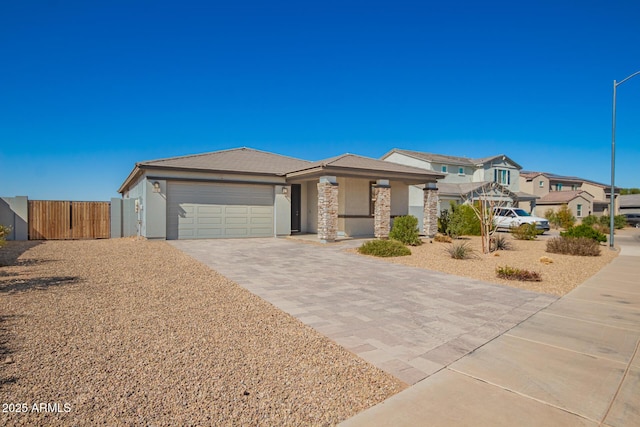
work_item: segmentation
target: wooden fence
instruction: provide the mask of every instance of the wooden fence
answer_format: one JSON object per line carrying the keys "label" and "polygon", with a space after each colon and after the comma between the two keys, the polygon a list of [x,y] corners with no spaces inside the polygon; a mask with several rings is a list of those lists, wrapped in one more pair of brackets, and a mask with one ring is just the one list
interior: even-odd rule
{"label": "wooden fence", "polygon": [[29,240],[97,239],[110,237],[110,202],[85,202],[28,200],[28,228]]}

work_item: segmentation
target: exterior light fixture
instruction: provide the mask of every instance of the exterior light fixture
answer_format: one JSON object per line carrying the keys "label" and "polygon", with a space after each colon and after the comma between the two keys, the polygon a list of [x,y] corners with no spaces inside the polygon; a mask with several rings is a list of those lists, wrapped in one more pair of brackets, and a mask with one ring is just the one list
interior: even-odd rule
{"label": "exterior light fixture", "polygon": [[282,186],[282,194],[287,195],[288,193],[288,187],[284,186],[283,188]]}
{"label": "exterior light fixture", "polygon": [[161,191],[160,183],[158,181],[154,181],[152,185],[153,185],[153,192],[156,193],[160,193]]}

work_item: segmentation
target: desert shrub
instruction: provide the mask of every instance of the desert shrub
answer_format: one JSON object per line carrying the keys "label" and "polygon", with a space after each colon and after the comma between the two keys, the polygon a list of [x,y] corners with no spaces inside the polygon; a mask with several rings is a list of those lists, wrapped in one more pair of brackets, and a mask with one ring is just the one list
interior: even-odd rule
{"label": "desert shrub", "polygon": [[10,233],[11,231],[11,227],[2,225],[0,225],[0,247],[4,246],[7,237]]}
{"label": "desert shrub", "polygon": [[546,248],[546,252],[553,253],[582,256],[600,256],[600,246],[598,242],[592,239],[584,237],[556,237],[547,241]]}
{"label": "desert shrub", "polygon": [[565,231],[559,234],[563,237],[572,237],[576,238],[581,237],[592,239],[598,242],[606,242],[607,238],[604,234],[596,230],[592,227],[585,224],[578,225],[580,226],[571,227]]}
{"label": "desert shrub", "polygon": [[418,220],[415,216],[408,215],[394,218],[393,226],[389,235],[390,238],[401,242],[406,245],[417,246],[422,244],[419,234],[418,224]]}
{"label": "desert shrub", "polygon": [[594,215],[589,215],[581,219],[581,224],[585,225],[592,226],[592,227],[597,224],[600,224],[600,218]]}
{"label": "desert shrub", "polygon": [[[614,228],[617,229],[623,229],[626,225],[626,218],[622,215],[618,215],[614,216]],[[610,227],[610,216],[608,215],[604,215],[600,217],[599,218],[599,223],[603,226]]]}
{"label": "desert shrub", "polygon": [[510,250],[512,249],[512,245],[504,235],[496,235],[490,238],[490,249],[491,251],[502,250]]}
{"label": "desert shrub", "polygon": [[534,271],[533,271],[506,266],[502,267],[497,267],[496,270],[497,277],[510,280],[529,281],[536,281],[538,282],[542,280],[540,274]]}
{"label": "desert shrub", "polygon": [[466,242],[461,243],[456,243],[449,246],[445,251],[454,259],[467,259],[471,258],[475,255],[473,248]]}
{"label": "desert shrub", "polygon": [[390,239],[391,240],[374,240],[366,242],[358,248],[358,252],[362,254],[383,257],[391,257],[411,255],[410,249],[408,248],[399,241]]}
{"label": "desert shrub", "polygon": [[451,215],[449,210],[442,210],[439,217],[438,218],[438,232],[443,234],[448,235],[447,232],[450,220]]}
{"label": "desert shrub", "polygon": [[556,213],[553,209],[549,208],[551,209],[546,210],[543,216],[545,218],[548,220],[550,225],[557,229],[558,227],[559,229],[560,225],[558,217]]}
{"label": "desert shrub", "polygon": [[467,205],[451,205],[453,211],[450,217],[448,228],[446,234],[454,238],[465,235],[481,235],[481,224],[472,207]]}
{"label": "desert shrub", "polygon": [[566,229],[571,227],[576,223],[576,219],[571,212],[567,204],[563,204],[559,210],[555,214],[557,218],[557,222],[560,227]]}
{"label": "desert shrub", "polygon": [[542,234],[542,230],[538,230],[535,223],[530,224],[526,223],[527,224],[521,224],[520,226],[511,228],[510,231],[515,239],[520,240],[535,240],[539,234]]}
{"label": "desert shrub", "polygon": [[434,241],[444,243],[450,243],[452,242],[452,238],[446,235],[442,234],[437,234],[433,239]]}

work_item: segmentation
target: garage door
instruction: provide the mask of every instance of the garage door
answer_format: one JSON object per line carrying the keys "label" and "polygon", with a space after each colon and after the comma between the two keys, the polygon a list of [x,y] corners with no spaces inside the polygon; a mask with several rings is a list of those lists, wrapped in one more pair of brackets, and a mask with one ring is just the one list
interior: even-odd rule
{"label": "garage door", "polygon": [[274,190],[273,186],[263,185],[187,183],[175,183],[169,182],[167,192],[167,239],[176,239],[238,238],[243,237],[270,237],[274,235],[274,221],[273,217],[274,207]]}

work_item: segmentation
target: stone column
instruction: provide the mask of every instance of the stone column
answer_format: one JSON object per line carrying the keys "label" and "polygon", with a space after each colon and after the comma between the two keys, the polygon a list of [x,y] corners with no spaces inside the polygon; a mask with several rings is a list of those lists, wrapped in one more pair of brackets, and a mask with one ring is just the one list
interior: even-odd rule
{"label": "stone column", "polygon": [[321,177],[317,185],[318,191],[318,237],[323,243],[335,241],[337,237],[338,225],[338,185],[335,177]]}
{"label": "stone column", "polygon": [[375,203],[374,204],[374,234],[376,238],[387,239],[389,236],[391,221],[391,192],[389,182],[386,180],[378,180],[374,190]]}
{"label": "stone column", "polygon": [[424,189],[424,210],[423,229],[427,237],[431,238],[437,233],[438,229],[437,217],[438,205],[438,190],[435,183],[429,183]]}

